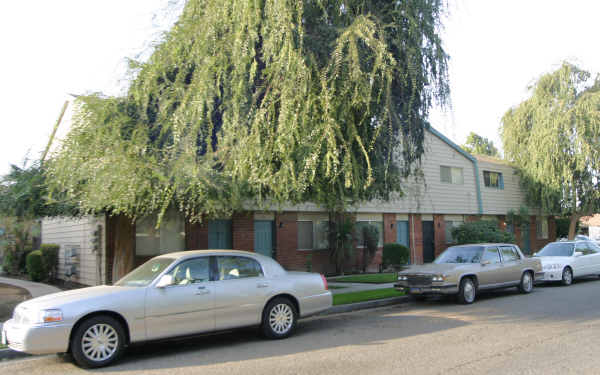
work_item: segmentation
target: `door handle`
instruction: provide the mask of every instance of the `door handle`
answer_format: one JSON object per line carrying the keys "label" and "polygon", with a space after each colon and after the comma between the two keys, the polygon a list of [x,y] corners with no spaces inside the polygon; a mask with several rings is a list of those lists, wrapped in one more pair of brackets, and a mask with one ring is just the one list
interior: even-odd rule
{"label": "door handle", "polygon": [[257,288],[265,288],[269,286],[269,284],[265,282],[261,282],[263,283],[258,283],[257,286]]}
{"label": "door handle", "polygon": [[194,294],[199,295],[205,295],[210,293],[210,291],[205,288],[207,287],[203,286],[199,286],[197,289],[198,291]]}

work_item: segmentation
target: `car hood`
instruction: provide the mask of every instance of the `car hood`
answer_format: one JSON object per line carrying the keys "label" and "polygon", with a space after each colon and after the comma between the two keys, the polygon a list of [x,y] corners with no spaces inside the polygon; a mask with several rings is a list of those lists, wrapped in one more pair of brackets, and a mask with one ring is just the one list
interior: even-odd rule
{"label": "car hood", "polygon": [[41,309],[60,308],[74,303],[83,304],[94,301],[103,300],[107,301],[125,297],[126,298],[128,294],[141,292],[143,293],[144,288],[136,287],[127,287],[102,285],[102,286],[89,287],[50,294],[28,300],[18,305],[27,309]]}
{"label": "car hood", "polygon": [[419,265],[415,265],[410,267],[406,270],[399,272],[399,274],[413,274],[417,273],[430,274],[441,274],[445,273],[450,272],[464,268],[472,267],[476,264],[470,263],[449,263],[437,264],[431,263],[429,264]]}
{"label": "car hood", "polygon": [[540,256],[538,257],[534,257],[534,259],[539,259],[542,265],[543,266],[549,264],[559,264],[564,265],[568,264],[572,261],[572,257],[552,256]]}

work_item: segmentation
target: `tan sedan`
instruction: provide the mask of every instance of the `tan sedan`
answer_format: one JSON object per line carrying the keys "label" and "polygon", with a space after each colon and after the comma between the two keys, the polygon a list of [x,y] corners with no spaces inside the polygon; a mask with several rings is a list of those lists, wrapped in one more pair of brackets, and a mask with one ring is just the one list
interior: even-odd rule
{"label": "tan sedan", "polygon": [[529,293],[533,289],[535,278],[542,275],[542,268],[539,259],[525,257],[517,246],[512,244],[474,244],[449,247],[430,264],[414,266],[398,274],[398,282],[395,286],[396,289],[415,296],[420,299],[428,295],[443,294],[457,295],[459,303],[469,304],[474,302],[478,291],[483,290],[516,287],[523,293]]}
{"label": "tan sedan", "polygon": [[117,359],[128,345],[141,342],[249,326],[259,326],[266,337],[276,339],[286,338],[294,331],[298,319],[331,308],[332,296],[322,275],[303,272],[287,272],[273,259],[252,252],[207,250],[172,253],[155,257],[127,275],[113,286],[98,286],[53,294],[26,301],[16,307],[12,319],[3,324],[2,341],[14,350],[35,354],[70,352],[77,363],[84,367],[98,367],[106,365]]}

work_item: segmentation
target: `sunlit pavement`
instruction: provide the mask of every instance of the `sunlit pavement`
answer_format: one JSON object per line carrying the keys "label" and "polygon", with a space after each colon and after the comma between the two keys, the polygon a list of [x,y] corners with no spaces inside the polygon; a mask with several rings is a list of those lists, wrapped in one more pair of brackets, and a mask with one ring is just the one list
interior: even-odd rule
{"label": "sunlit pavement", "polygon": [[[521,295],[515,289],[482,295],[472,306],[457,305],[451,298],[429,300],[424,302],[310,319],[301,322],[294,337],[279,342],[260,339],[252,329],[182,341],[148,345],[130,349],[123,359],[113,366],[93,371],[114,374],[313,374],[600,374],[600,279],[578,281],[570,287],[552,286],[537,287],[531,295]],[[1,374],[71,374],[87,372],[76,367],[69,359],[53,356],[1,363]]]}

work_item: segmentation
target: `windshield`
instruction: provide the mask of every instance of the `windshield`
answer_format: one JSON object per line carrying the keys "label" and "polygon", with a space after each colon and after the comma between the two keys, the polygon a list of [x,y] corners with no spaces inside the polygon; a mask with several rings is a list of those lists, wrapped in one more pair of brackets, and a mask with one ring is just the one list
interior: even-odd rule
{"label": "windshield", "polygon": [[173,258],[163,257],[151,259],[134,270],[114,284],[118,286],[129,286],[144,287],[148,285],[164,270],[175,260]]}
{"label": "windshield", "polygon": [[445,250],[441,255],[436,258],[434,262],[435,264],[452,263],[479,263],[483,252],[483,246],[460,246],[458,247],[451,247]]}
{"label": "windshield", "polygon": [[537,253],[536,256],[563,256],[567,257],[572,256],[574,247],[574,243],[565,243],[555,242],[548,244]]}

